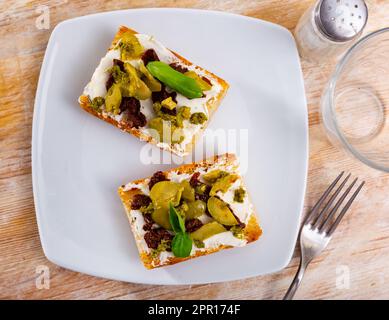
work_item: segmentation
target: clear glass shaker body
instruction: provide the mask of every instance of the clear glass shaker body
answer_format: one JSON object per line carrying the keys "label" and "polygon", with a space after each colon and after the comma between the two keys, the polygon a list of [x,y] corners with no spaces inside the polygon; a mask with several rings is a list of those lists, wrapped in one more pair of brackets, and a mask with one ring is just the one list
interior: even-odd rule
{"label": "clear glass shaker body", "polygon": [[343,52],[354,43],[356,39],[345,41],[332,41],[321,32],[318,27],[315,20],[316,9],[319,4],[320,6],[320,1],[317,1],[303,14],[298,23],[294,32],[300,56],[306,60],[313,62],[316,62],[326,60],[332,60],[340,56],[342,52]]}

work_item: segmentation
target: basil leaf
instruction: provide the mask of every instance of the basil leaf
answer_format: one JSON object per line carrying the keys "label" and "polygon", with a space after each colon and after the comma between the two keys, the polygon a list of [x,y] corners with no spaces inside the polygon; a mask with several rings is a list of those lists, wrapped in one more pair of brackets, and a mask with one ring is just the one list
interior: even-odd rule
{"label": "basil leaf", "polygon": [[199,85],[196,80],[181,73],[177,71],[164,62],[158,61],[153,61],[148,63],[146,67],[151,74],[167,86],[180,93],[186,97],[190,99],[196,98],[200,98],[204,95]]}
{"label": "basil leaf", "polygon": [[188,234],[186,233],[181,233],[181,232],[176,234],[172,241],[171,247],[172,249],[173,254],[177,257],[185,258],[186,257],[190,256],[190,255],[192,248],[192,240]]}
{"label": "basil leaf", "polygon": [[190,256],[192,248],[192,240],[188,233],[184,232],[186,231],[184,219],[180,215],[171,203],[169,205],[169,220],[173,230],[176,233],[172,241],[171,246],[173,254],[177,257],[182,257],[182,258]]}
{"label": "basil leaf", "polygon": [[179,232],[185,233],[186,229],[185,230],[185,225],[184,221],[180,215],[177,212],[171,202],[169,205],[170,206],[169,219],[171,225],[174,232],[177,233],[181,233]]}

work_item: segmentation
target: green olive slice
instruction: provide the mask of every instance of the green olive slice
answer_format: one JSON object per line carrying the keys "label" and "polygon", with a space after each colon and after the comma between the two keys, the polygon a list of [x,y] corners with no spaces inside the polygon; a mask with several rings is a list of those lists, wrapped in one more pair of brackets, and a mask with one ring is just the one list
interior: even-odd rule
{"label": "green olive slice", "polygon": [[229,174],[220,178],[213,184],[211,189],[210,191],[210,195],[212,196],[216,195],[216,193],[220,191],[224,194],[239,177],[237,175],[233,174]]}
{"label": "green olive slice", "polygon": [[119,44],[120,49],[121,53],[121,60],[125,61],[126,60],[130,60],[142,58],[141,57],[144,51],[144,49],[140,43],[138,39],[134,34],[134,33],[130,31],[126,31],[121,37],[121,41]]}
{"label": "green olive slice", "polygon": [[197,218],[205,214],[206,210],[206,203],[200,200],[195,200],[197,201],[189,202],[187,204],[187,210],[185,213],[186,219],[192,219]]}
{"label": "green olive slice", "polygon": [[157,208],[164,207],[168,208],[170,202],[175,206],[179,205],[182,193],[184,188],[181,184],[170,181],[162,181],[155,184],[152,188],[150,192],[150,197],[156,209]]}
{"label": "green olive slice", "polygon": [[183,186],[182,198],[189,201],[195,201],[195,191],[190,185],[189,181],[185,180],[184,179],[181,183],[182,188]]}
{"label": "green olive slice", "polygon": [[216,181],[224,176],[227,176],[228,174],[228,173],[224,171],[219,169],[215,169],[215,170],[210,171],[203,175],[202,178],[207,182],[211,183],[215,183]]}
{"label": "green olive slice", "polygon": [[170,230],[172,229],[171,226],[169,218],[169,211],[168,207],[163,207],[156,209],[152,212],[151,217],[153,221],[165,229]]}
{"label": "green olive slice", "polygon": [[120,88],[121,87],[117,84],[113,84],[109,89],[105,97],[105,104],[106,110],[107,112],[111,112],[115,114],[119,114],[120,110],[120,105],[122,100],[122,96]]}
{"label": "green olive slice", "polygon": [[210,197],[207,202],[208,210],[211,215],[215,220],[224,225],[230,226],[239,224],[238,223],[238,222],[226,203],[220,199],[216,197]]}
{"label": "green olive slice", "polygon": [[219,223],[215,221],[214,221],[204,225],[195,231],[190,234],[190,235],[193,240],[203,241],[208,238],[219,233],[226,232],[227,230]]}

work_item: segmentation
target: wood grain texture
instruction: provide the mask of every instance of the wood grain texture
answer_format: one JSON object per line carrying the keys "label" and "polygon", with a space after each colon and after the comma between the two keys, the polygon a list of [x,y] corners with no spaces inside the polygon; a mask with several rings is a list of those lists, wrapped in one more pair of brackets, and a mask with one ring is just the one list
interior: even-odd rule
{"label": "wood grain texture", "polygon": [[[75,0],[31,1],[14,0],[0,2],[0,35],[2,42],[0,49],[0,298],[33,299],[237,299],[278,299],[282,297],[294,276],[298,262],[296,254],[287,268],[275,274],[238,281],[217,284],[173,287],[132,284],[101,279],[66,270],[47,261],[41,249],[35,215],[32,194],[30,154],[31,128],[33,105],[40,68],[49,36],[55,25],[65,19],[97,12],[138,7],[189,7],[227,11],[259,18],[281,24],[292,31],[300,16],[312,1],[308,0],[253,0],[153,1],[142,0],[88,1]],[[339,228],[325,253],[312,263],[296,296],[300,299],[388,299],[389,293],[389,175],[370,169],[332,146],[328,141],[320,126],[318,109],[321,92],[333,68],[332,64],[315,64],[302,61],[309,112],[310,136],[310,155],[308,183],[304,211],[308,211],[328,184],[338,172],[346,169],[366,180],[367,185],[352,209]],[[370,16],[366,32],[388,26],[389,2],[385,0],[368,0]],[[48,265],[51,274],[50,289],[37,289],[35,283],[37,275],[35,271],[38,265]],[[36,28],[35,22],[40,13],[35,10],[42,5],[48,5],[50,12],[50,27],[47,31]],[[342,270],[342,265],[350,269],[350,289],[338,289],[336,285],[337,270]]]}

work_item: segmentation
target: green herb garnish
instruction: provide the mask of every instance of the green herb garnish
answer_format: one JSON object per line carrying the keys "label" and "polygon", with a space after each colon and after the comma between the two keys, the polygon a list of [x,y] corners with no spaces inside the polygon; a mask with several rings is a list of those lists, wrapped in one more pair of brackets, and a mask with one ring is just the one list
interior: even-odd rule
{"label": "green herb garnish", "polygon": [[179,233],[185,233],[186,229],[185,228],[185,224],[183,219],[171,203],[170,202],[170,207],[169,220],[173,230],[176,234]]}
{"label": "green herb garnish", "polygon": [[190,99],[196,98],[200,98],[204,95],[198,83],[194,79],[183,74],[177,71],[164,62],[158,61],[153,61],[148,63],[146,67],[152,76],[156,78],[167,86],[181,94]]}
{"label": "green herb garnish", "polygon": [[170,223],[175,234],[171,244],[171,248],[173,253],[176,257],[180,257],[184,258],[189,256],[191,252],[192,248],[192,239],[186,231],[185,224],[184,220],[171,203],[170,202],[169,217]]}

